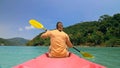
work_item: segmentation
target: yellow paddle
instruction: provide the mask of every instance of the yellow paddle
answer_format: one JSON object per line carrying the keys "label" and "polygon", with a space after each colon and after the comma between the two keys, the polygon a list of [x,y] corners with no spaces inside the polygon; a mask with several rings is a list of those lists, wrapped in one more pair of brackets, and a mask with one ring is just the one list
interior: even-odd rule
{"label": "yellow paddle", "polygon": [[[32,18],[29,22],[32,26],[38,29],[48,30],[41,24],[41,23],[33,19]],[[94,56],[87,52],[85,52],[81,51],[74,47],[73,47],[75,50],[81,53],[83,57],[88,58],[94,58]]]}
{"label": "yellow paddle", "polygon": [[87,59],[91,58],[94,58],[94,56],[87,52],[85,52],[81,51],[74,47],[73,47],[76,51],[80,52],[84,58],[89,58]]}
{"label": "yellow paddle", "polygon": [[29,23],[34,27],[38,29],[41,29],[46,30],[48,29],[44,28],[44,26],[39,22],[36,20],[33,19],[29,20]]}

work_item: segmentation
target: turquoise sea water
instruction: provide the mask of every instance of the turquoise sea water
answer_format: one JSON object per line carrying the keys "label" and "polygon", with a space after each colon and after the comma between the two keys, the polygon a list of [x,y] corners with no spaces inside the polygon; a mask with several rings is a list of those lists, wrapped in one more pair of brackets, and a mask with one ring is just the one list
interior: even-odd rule
{"label": "turquoise sea water", "polygon": [[[22,63],[38,56],[47,52],[48,47],[42,46],[33,47],[33,46],[28,47],[26,46],[0,46],[0,68],[12,68],[12,66],[14,66],[18,64]],[[107,67],[108,68],[120,68],[120,47],[77,47],[77,48],[82,50],[83,51],[89,52],[90,53],[94,55],[96,57],[93,59],[87,59],[87,60],[103,65]],[[81,56],[81,54],[75,50],[71,48],[70,49],[69,48],[70,52],[74,53],[79,56]]]}

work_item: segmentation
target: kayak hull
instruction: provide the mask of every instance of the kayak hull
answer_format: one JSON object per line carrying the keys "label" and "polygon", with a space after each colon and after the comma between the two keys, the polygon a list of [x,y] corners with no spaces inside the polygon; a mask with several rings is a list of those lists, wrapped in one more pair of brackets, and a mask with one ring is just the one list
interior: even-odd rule
{"label": "kayak hull", "polygon": [[35,58],[23,63],[13,67],[14,68],[106,68],[106,67],[99,64],[94,63],[79,57],[79,56],[76,55],[72,53],[70,53],[70,56],[65,58],[50,58],[46,55],[48,54],[44,54]]}

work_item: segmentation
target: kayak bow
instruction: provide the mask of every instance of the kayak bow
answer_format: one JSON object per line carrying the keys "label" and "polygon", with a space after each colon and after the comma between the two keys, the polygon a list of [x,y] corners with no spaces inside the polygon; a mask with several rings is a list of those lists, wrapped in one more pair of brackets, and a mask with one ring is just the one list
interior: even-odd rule
{"label": "kayak bow", "polygon": [[99,64],[94,63],[82,58],[81,58],[78,56],[72,53],[70,53],[70,56],[65,58],[50,58],[46,55],[48,54],[44,54],[35,58],[36,59],[32,59],[28,61],[13,67],[14,68],[106,68],[106,67]]}

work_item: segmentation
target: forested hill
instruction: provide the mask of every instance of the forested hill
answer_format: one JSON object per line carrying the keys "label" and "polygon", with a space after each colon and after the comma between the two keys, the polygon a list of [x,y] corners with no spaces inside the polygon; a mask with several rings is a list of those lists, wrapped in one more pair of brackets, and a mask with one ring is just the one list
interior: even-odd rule
{"label": "forested hill", "polygon": [[[81,22],[74,25],[69,26],[64,28],[64,31],[69,35],[71,40],[74,45],[87,46],[102,46],[111,47],[115,47],[120,46],[120,13],[116,13],[118,14],[114,14],[113,16],[106,15],[100,16],[101,17],[97,20],[99,21],[97,21]],[[37,36],[32,40],[27,43],[27,45],[49,45],[49,39],[46,39],[44,40],[40,38],[40,34]]]}
{"label": "forested hill", "polygon": [[25,44],[29,41],[26,39],[17,37],[15,38],[6,39],[0,38],[0,46],[12,46],[10,45],[15,46],[20,46],[27,45]]}

